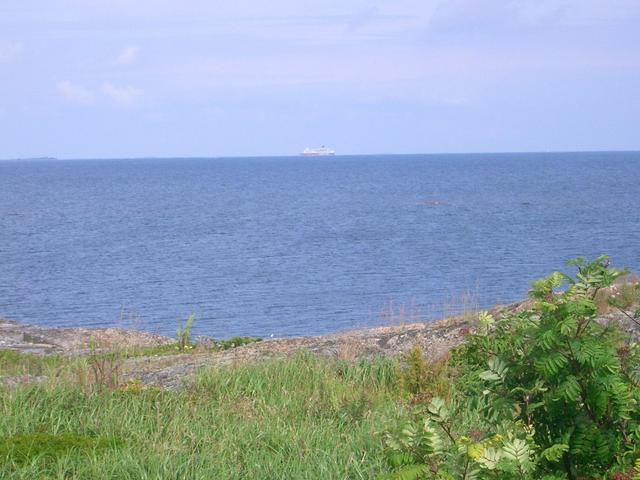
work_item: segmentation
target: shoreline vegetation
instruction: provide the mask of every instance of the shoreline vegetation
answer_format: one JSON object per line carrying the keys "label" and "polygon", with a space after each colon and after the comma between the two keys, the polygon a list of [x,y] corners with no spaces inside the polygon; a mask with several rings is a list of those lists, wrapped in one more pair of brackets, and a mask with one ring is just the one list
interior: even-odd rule
{"label": "shoreline vegetation", "polygon": [[0,478],[258,478],[347,478],[551,480],[605,479],[640,480],[640,351],[640,292],[637,279],[612,269],[604,256],[592,262],[578,260],[576,278],[556,273],[535,283],[528,301],[426,323],[373,328],[323,336],[264,340],[242,336],[224,341],[191,338],[192,318],[171,338],[123,329],[45,328],[0,320]]}

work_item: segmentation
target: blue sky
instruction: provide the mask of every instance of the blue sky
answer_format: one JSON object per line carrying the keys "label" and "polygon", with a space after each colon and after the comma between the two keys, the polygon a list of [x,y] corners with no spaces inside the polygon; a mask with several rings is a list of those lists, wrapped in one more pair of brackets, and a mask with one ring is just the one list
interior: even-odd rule
{"label": "blue sky", "polygon": [[0,158],[52,155],[65,158],[164,156],[294,155],[307,146],[329,145],[341,153],[401,153],[640,149],[640,0],[398,0],[394,1],[326,0],[216,0],[3,0],[0,6]]}

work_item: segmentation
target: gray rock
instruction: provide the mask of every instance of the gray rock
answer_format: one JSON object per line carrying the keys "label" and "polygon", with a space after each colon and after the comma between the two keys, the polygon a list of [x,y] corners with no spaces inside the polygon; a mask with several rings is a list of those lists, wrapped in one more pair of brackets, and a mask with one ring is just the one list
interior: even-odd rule
{"label": "gray rock", "polygon": [[89,352],[92,347],[100,351],[138,347],[150,347],[170,343],[171,339],[162,336],[140,331],[117,328],[99,328],[95,329],[83,328],[65,328],[43,327],[21,324],[12,321],[0,319],[0,349],[9,349],[27,353],[44,354],[83,354]]}

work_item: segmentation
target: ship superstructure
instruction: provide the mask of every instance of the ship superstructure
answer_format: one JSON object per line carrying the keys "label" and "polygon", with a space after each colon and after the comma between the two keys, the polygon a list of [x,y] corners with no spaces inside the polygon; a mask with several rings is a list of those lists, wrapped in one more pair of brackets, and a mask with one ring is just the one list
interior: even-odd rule
{"label": "ship superstructure", "polygon": [[302,156],[328,156],[335,155],[335,150],[334,150],[323,145],[318,148],[305,148],[301,153]]}

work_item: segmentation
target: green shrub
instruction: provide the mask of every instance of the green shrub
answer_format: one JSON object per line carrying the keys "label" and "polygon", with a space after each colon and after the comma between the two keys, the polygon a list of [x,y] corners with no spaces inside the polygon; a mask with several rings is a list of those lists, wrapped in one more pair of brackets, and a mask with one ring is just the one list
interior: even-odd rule
{"label": "green shrub", "polygon": [[412,403],[418,403],[423,402],[428,400],[435,396],[439,396],[445,398],[449,398],[451,382],[450,374],[451,374],[447,359],[428,362],[421,347],[417,344],[409,351],[400,367],[400,381],[404,390],[412,395]]}
{"label": "green shrub", "polygon": [[428,372],[427,362],[426,362],[422,348],[419,346],[414,346],[407,355],[405,359],[405,366],[402,373],[403,373],[402,378],[404,386],[410,393],[415,394],[422,393],[427,386]]}
{"label": "green shrub", "polygon": [[532,308],[517,314],[506,314],[496,320],[487,315],[482,316],[478,331],[456,350],[452,362],[459,372],[455,387],[457,392],[448,403],[435,397],[428,406],[395,432],[386,434],[388,457],[396,469],[396,478],[467,479],[549,479],[626,478],[634,478],[634,462],[640,454],[640,348],[617,328],[596,323],[597,309],[594,300],[600,290],[611,286],[623,273],[609,267],[605,256],[589,263],[580,258],[570,263],[578,268],[575,278],[557,272],[535,283],[531,292],[534,303]]}

